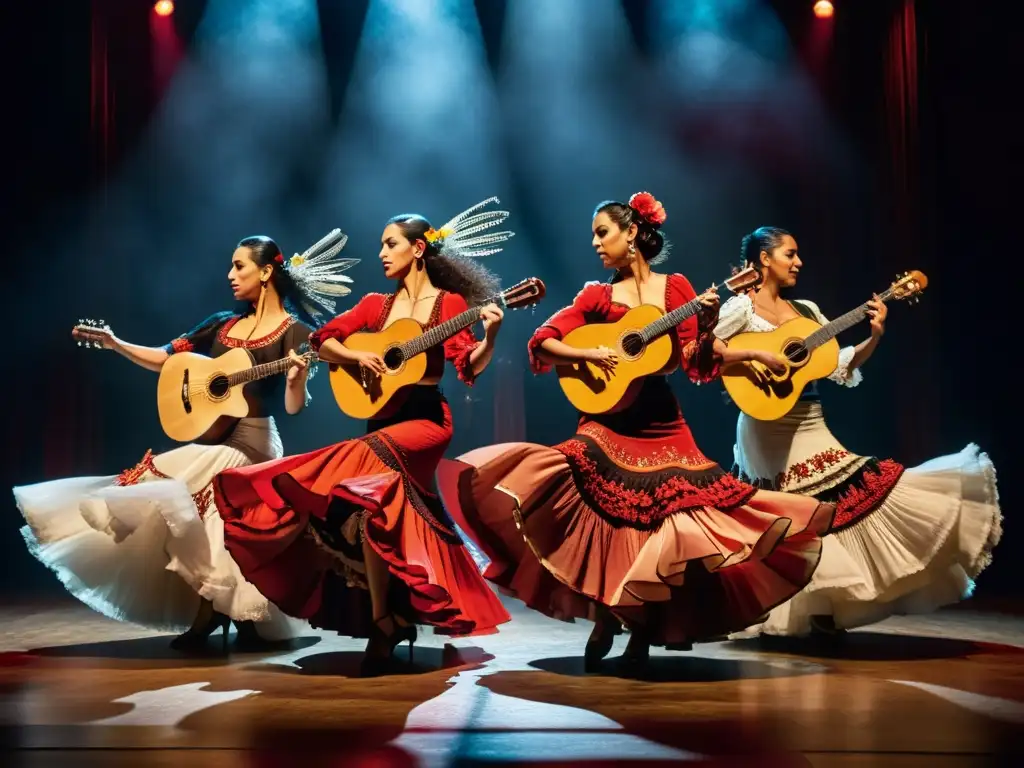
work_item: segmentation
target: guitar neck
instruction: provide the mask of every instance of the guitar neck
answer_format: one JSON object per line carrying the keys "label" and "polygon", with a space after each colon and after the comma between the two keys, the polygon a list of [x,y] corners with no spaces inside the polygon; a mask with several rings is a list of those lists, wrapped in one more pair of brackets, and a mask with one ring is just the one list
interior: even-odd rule
{"label": "guitar neck", "polygon": [[401,349],[404,355],[405,359],[409,359],[445,341],[462,330],[471,326],[480,318],[481,307],[473,307],[443,322],[419,336],[401,345]]}
{"label": "guitar neck", "polygon": [[697,297],[644,327],[640,332],[644,342],[648,343],[673,329],[681,323],[699,312],[702,306],[699,297]]}
{"label": "guitar neck", "polygon": [[228,375],[228,386],[234,386],[266,378],[287,371],[291,364],[290,358],[286,357],[271,362],[254,366],[245,370]]}
{"label": "guitar neck", "polygon": [[[805,349],[812,350],[825,343],[844,331],[854,326],[866,318],[869,307],[868,303],[865,303],[833,320],[811,334],[804,340]],[[878,296],[884,302],[892,297],[893,292],[891,288]]]}

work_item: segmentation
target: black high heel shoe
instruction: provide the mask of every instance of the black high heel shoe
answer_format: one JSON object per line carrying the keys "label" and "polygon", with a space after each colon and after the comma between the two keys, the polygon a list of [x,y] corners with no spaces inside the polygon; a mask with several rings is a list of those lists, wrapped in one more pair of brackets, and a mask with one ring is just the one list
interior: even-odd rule
{"label": "black high heel shoe", "polygon": [[[394,660],[392,655],[396,647],[405,640],[409,642],[409,660],[411,664],[414,660],[414,644],[417,638],[417,628],[414,624],[402,625],[397,622],[394,617],[389,615],[374,622],[364,656],[360,666],[360,673],[362,677],[380,676],[394,669]],[[381,627],[382,623],[389,620],[392,625],[392,632],[387,632]]]}
{"label": "black high heel shoe", "polygon": [[219,612],[211,610],[209,617],[205,622],[195,624],[184,633],[173,639],[170,644],[171,649],[183,651],[194,651],[204,649],[208,639],[219,627],[222,631],[222,649],[226,654],[228,647],[230,621],[229,617]]}
{"label": "black high heel shoe", "polygon": [[584,661],[584,671],[589,672],[595,672],[600,668],[601,662],[611,650],[613,645],[615,636],[619,634],[621,629],[617,620],[609,616],[598,620],[585,646]]}
{"label": "black high heel shoe", "polygon": [[649,659],[650,642],[644,631],[632,630],[628,643],[621,657],[621,662],[627,667],[635,669],[640,668],[646,665]]}

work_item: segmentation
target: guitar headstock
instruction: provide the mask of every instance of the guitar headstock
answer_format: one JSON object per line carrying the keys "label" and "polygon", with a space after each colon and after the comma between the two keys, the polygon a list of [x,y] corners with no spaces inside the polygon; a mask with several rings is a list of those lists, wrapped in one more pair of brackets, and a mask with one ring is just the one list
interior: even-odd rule
{"label": "guitar headstock", "polygon": [[925,290],[928,284],[928,279],[922,272],[914,270],[909,272],[905,272],[902,276],[897,276],[897,280],[890,286],[889,292],[892,298],[899,300],[909,299],[911,303],[919,302],[921,293]]}
{"label": "guitar headstock", "polygon": [[91,319],[79,319],[79,323],[73,328],[72,335],[76,340],[79,347],[98,349],[103,349],[113,337],[113,332],[109,325],[103,320],[96,321]]}
{"label": "guitar headstock", "polygon": [[534,277],[522,281],[509,288],[502,291],[500,295],[501,302],[505,307],[513,310],[537,304],[546,295],[546,287],[543,281]]}
{"label": "guitar headstock", "polygon": [[740,271],[724,281],[724,285],[728,290],[734,294],[740,294],[756,286],[760,279],[760,274],[758,270],[751,266]]}

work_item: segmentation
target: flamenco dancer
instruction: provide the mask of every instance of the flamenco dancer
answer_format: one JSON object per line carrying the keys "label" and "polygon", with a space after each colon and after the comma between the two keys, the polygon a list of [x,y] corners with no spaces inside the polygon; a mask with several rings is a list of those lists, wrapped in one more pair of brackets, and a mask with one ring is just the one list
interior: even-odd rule
{"label": "flamenco dancer", "polygon": [[307,364],[293,352],[306,340],[320,316],[333,314],[334,298],[349,293],[350,279],[341,273],[358,260],[334,260],[347,240],[337,229],[307,251],[286,261],[279,246],[267,236],[242,239],[233,253],[228,277],[236,300],[248,304],[247,311],[215,313],[186,334],[161,347],[145,347],[123,341],[107,329],[77,329],[72,333],[116,352],[137,365],[158,372],[170,356],[186,350],[214,357],[236,347],[246,348],[258,364],[290,356],[293,363],[286,376],[274,376],[244,385],[249,412],[219,444],[188,444],[160,454],[147,451],[140,463],[116,476],[66,478],[13,489],[26,523],[21,532],[32,554],[56,573],[69,592],[93,609],[112,618],[162,630],[185,631],[172,642],[173,649],[196,649],[219,627],[227,646],[229,623],[237,627],[236,647],[252,649],[293,634],[300,625],[284,617],[242,574],[224,547],[222,520],[212,507],[212,480],[219,471],[282,456],[283,449],[274,418],[281,413],[297,414],[307,405]]}
{"label": "flamenco dancer", "polygon": [[[909,469],[894,461],[850,453],[827,427],[816,386],[809,387],[790,413],[775,421],[762,421],[739,414],[734,452],[738,476],[761,487],[802,494],[837,506],[834,524],[824,542],[821,562],[808,587],[795,598],[773,610],[767,620],[750,631],[774,635],[829,634],[878,621],[895,614],[927,612],[971,595],[974,579],[991,560],[991,552],[1002,534],[994,465],[973,443],[954,455],[940,457]],[[715,334],[725,341],[742,332],[769,332],[789,320],[803,315],[825,326],[828,321],[815,303],[806,300],[788,301],[781,294],[796,285],[803,263],[794,237],[782,228],[762,227],[742,238],[743,262],[759,267],[763,279],[754,293],[734,297],[724,304]],[[862,379],[861,368],[871,356],[886,329],[887,307],[876,297],[869,304],[870,336],[858,345],[841,349],[838,367],[828,378],[845,387],[856,387]]]}
{"label": "flamenco dancer", "polygon": [[[305,454],[222,472],[215,482],[215,501],[224,520],[226,543],[245,576],[286,613],[309,620],[312,625],[356,637],[369,637],[361,672],[370,677],[390,670],[392,650],[402,641],[415,642],[418,624],[432,625],[437,633],[455,636],[489,633],[510,617],[484,580],[434,490],[434,472],[454,433],[449,405],[438,386],[447,359],[465,384],[471,385],[490,362],[503,313],[492,303],[479,310],[485,337],[479,342],[468,328],[427,351],[427,375],[390,417],[368,421],[366,435]],[[375,354],[350,350],[342,342],[359,331],[379,331],[400,318],[413,318],[429,329],[481,303],[496,292],[498,279],[471,258],[495,253],[512,232],[481,233],[505,220],[507,211],[481,211],[494,197],[460,214],[437,231],[421,215],[396,215],[382,230],[380,257],[386,277],[397,282],[392,294],[371,293],[310,337],[324,361],[358,364],[366,382],[385,373],[384,361]]]}
{"label": "flamenco dancer", "polygon": [[[918,467],[906,468],[892,460],[852,454],[827,427],[816,387],[809,387],[791,412],[774,421],[759,421],[741,413],[736,424],[735,464],[739,475],[746,481],[836,504],[836,518],[824,543],[820,564],[807,588],[794,599],[776,608],[754,632],[776,635],[830,634],[876,622],[896,613],[926,612],[969,596],[974,588],[974,580],[991,559],[991,552],[1002,532],[993,465],[975,444],[969,445],[959,454],[934,459]],[[823,325],[829,323],[813,301],[785,301],[781,291],[795,287],[803,262],[793,234],[777,227],[763,226],[742,238],[742,261],[759,266],[762,280],[755,293],[731,298],[723,307],[716,335],[725,340],[743,332],[770,332],[793,317],[806,316]],[[887,307],[878,297],[869,302],[870,336],[856,346],[841,349],[838,368],[828,379],[852,388],[861,382],[860,370],[885,334]]]}
{"label": "flamenco dancer", "polygon": [[[632,633],[623,659],[634,664],[646,662],[651,644],[677,649],[743,628],[800,591],[811,579],[833,508],[809,498],[759,491],[724,472],[698,449],[665,375],[646,377],[638,395],[623,411],[595,416],[581,415],[575,435],[555,447],[520,442],[482,448],[443,464],[438,476],[449,508],[490,561],[484,576],[531,607],[557,619],[591,618],[596,621],[585,651],[586,669],[597,670],[624,622]],[[529,340],[529,355],[535,373],[585,359],[612,373],[619,359],[611,348],[578,349],[561,341],[569,332],[586,324],[618,321],[630,308],[648,302],[668,312],[696,298],[686,277],[651,270],[665,257],[664,208],[650,193],[638,193],[627,202],[604,202],[594,212],[592,244],[604,267],[613,271],[611,282],[587,284],[571,305],[554,314]],[[703,311],[674,328],[673,339],[683,371],[696,383],[714,380],[721,362],[741,359],[713,337],[719,299],[713,289],[702,295]],[[759,353],[739,353],[769,364],[777,361]]]}

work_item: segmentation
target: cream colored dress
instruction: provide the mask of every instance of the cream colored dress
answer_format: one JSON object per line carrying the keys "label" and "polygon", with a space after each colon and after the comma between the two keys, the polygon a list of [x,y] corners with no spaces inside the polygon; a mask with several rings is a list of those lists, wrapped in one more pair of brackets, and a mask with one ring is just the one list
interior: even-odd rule
{"label": "cream colored dress", "polygon": [[[955,455],[942,456],[912,468],[848,451],[829,430],[814,388],[786,416],[774,421],[760,421],[740,413],[734,450],[735,472],[744,480],[766,488],[797,493],[838,504],[832,533],[825,537],[821,561],[809,585],[793,599],[772,611],[765,622],[747,631],[778,635],[799,635],[811,631],[811,616],[831,616],[837,628],[851,628],[879,621],[891,615],[926,612],[968,597],[975,587],[973,581],[991,560],[991,551],[1001,537],[1001,519],[994,468],[987,455],[972,443]],[[742,332],[769,332],[776,327],[755,313],[751,298],[737,295],[723,305],[715,334],[725,341]],[[842,348],[837,369],[828,379],[851,388],[861,382],[861,371],[848,369],[855,349]],[[828,322],[814,303],[800,302],[821,325]]]}

